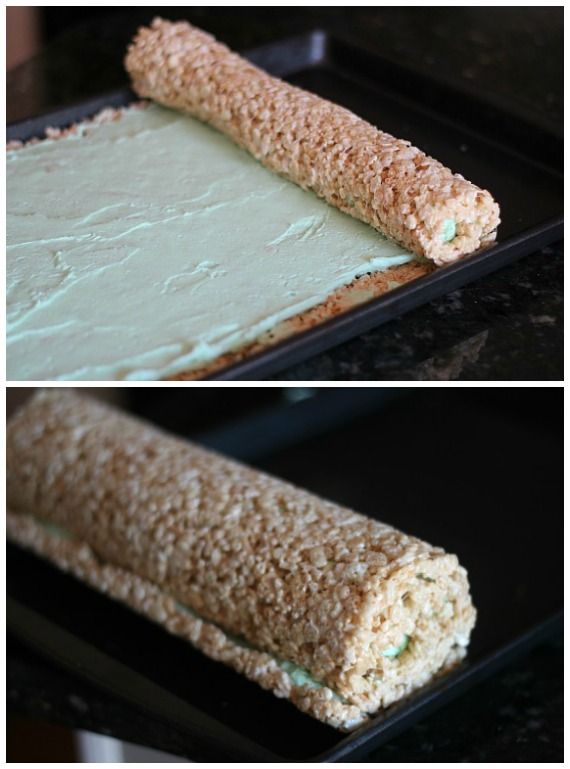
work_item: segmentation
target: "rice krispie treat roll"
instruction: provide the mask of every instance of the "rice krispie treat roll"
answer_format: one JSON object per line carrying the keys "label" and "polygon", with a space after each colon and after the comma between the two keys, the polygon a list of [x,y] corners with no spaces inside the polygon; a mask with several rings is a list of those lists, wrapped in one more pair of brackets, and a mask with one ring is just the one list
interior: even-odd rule
{"label": "rice krispie treat roll", "polygon": [[384,133],[346,109],[267,74],[187,22],[172,23],[155,18],[150,28],[140,28],[124,60],[136,93],[205,121],[227,135],[270,169],[311,190],[332,205],[388,235],[412,251],[441,265],[458,259],[494,239],[499,220],[499,207],[492,196],[405,141]]}
{"label": "rice krispie treat roll", "polygon": [[316,717],[338,728],[350,729],[459,661],[465,654],[475,617],[466,574],[454,555],[293,486],[164,433],[101,404],[60,388],[40,392],[9,421],[7,431],[7,487],[9,536],[194,643],[208,655],[227,664]]}

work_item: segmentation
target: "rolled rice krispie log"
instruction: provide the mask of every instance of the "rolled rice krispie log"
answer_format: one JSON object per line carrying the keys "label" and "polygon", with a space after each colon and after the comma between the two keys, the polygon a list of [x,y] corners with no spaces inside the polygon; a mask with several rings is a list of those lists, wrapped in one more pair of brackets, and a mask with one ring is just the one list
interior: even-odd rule
{"label": "rolled rice krispie log", "polygon": [[454,555],[293,486],[181,440],[70,391],[56,389],[38,392],[7,424],[7,462],[8,536],[186,638],[212,658],[225,662],[279,696],[289,697],[299,708],[338,728],[350,729],[459,661],[465,654],[475,617],[465,570]]}
{"label": "rolled rice krispie log", "polygon": [[172,23],[155,18],[150,28],[140,28],[124,59],[135,93],[192,115],[222,131],[270,169],[323,197],[328,203],[380,230],[412,251],[440,265],[458,259],[494,239],[499,220],[499,208],[490,193],[470,183],[409,143],[384,133],[346,109],[267,74],[228,49],[211,36],[186,22]]}

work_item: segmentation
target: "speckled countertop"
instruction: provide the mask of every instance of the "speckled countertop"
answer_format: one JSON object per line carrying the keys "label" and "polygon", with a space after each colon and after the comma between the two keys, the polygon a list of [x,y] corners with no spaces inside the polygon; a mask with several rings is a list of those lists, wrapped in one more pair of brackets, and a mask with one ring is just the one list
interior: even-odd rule
{"label": "speckled countertop", "polygon": [[[387,58],[402,59],[422,70],[495,97],[514,114],[527,117],[546,126],[559,127],[562,119],[563,93],[563,25],[561,8],[442,8],[301,8],[161,8],[116,12],[111,23],[101,19],[88,20],[51,42],[40,56],[9,73],[7,80],[7,117],[10,122],[125,85],[125,78],[121,62],[125,46],[137,24],[147,22],[156,12],[167,18],[186,16],[239,50],[251,47],[312,28],[339,29]],[[563,243],[558,243],[430,304],[274,376],[286,380],[562,380],[562,297]]]}

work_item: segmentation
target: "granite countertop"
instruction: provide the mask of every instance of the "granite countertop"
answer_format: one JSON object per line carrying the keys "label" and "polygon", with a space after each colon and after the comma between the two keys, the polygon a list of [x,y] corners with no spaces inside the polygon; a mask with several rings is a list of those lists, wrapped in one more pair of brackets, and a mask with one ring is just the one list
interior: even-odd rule
{"label": "granite countertop", "polygon": [[[161,8],[114,12],[112,19],[98,17],[85,21],[49,43],[41,55],[7,74],[7,115],[9,123],[125,85],[122,55],[135,27],[159,13],[166,18],[186,17],[213,32],[231,46],[241,50],[313,28],[339,29],[386,58],[406,60],[410,65],[497,98],[506,109],[543,125],[561,129],[563,101],[563,11],[558,8],[430,8],[238,8]],[[274,375],[277,380],[562,380],[563,291],[563,246],[562,241],[324,353]]]}

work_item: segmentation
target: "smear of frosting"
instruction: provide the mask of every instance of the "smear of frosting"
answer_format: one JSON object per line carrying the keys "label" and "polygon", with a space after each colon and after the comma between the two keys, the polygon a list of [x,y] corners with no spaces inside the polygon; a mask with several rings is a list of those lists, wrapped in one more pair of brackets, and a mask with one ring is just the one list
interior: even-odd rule
{"label": "smear of frosting", "polygon": [[96,126],[82,136],[44,142],[7,153],[7,373],[10,380],[111,380],[160,379],[209,362],[219,355],[251,341],[281,321],[315,305],[360,274],[409,262],[414,256],[365,225],[332,208],[313,195],[271,173],[220,134],[198,122],[154,105],[145,110],[128,109],[120,121]]}

